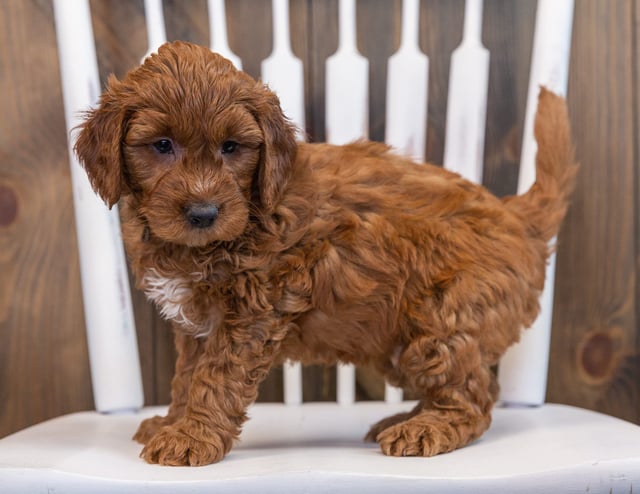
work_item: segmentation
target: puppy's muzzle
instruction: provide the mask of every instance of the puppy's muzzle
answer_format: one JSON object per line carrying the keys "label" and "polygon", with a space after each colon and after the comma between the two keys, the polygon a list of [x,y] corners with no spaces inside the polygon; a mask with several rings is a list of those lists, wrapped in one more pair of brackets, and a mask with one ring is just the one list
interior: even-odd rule
{"label": "puppy's muzzle", "polygon": [[194,204],[196,205],[191,205],[185,208],[185,216],[188,222],[193,228],[204,229],[211,227],[216,220],[219,214],[219,210],[217,206],[212,204]]}

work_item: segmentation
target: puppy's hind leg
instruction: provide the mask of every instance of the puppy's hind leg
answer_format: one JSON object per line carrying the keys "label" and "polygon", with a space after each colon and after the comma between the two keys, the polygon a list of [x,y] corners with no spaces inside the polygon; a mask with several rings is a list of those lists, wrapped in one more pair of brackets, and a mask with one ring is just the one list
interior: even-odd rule
{"label": "puppy's hind leg", "polygon": [[483,364],[476,339],[459,331],[444,341],[428,336],[418,338],[408,346],[401,356],[398,366],[410,388],[419,393],[422,397],[415,409],[404,416],[397,415],[375,425],[372,431],[384,454],[395,456],[430,456],[451,451],[467,444],[481,435],[490,426],[492,406],[497,396],[497,385],[489,366]]}

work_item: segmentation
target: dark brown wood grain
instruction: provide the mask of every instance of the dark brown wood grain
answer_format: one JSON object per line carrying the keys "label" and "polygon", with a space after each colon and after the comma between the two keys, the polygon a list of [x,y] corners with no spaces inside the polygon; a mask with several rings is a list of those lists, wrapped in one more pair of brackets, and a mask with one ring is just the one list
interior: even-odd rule
{"label": "dark brown wood grain", "polygon": [[632,19],[633,29],[636,34],[632,48],[632,62],[634,82],[632,106],[634,113],[634,171],[634,212],[635,264],[635,298],[633,302],[635,309],[635,347],[632,351],[635,355],[631,358],[627,359],[632,377],[636,384],[635,388],[636,398],[632,404],[628,414],[635,422],[640,424],[640,397],[637,396],[640,379],[640,253],[640,167],[639,163],[640,159],[640,39],[637,35],[640,30],[640,0],[634,0],[632,5],[634,14]]}
{"label": "dark brown wood grain", "polygon": [[65,129],[51,6],[46,2],[26,2],[12,0],[4,3],[0,12],[0,93],[2,112],[0,119],[0,185],[15,202],[15,210],[0,228],[0,436],[50,417],[79,409],[91,409],[92,401],[83,317]]}
{"label": "dark brown wood grain", "polygon": [[[548,400],[587,407],[640,423],[640,299],[638,289],[640,249],[640,39],[633,31],[640,28],[640,0],[582,0],[576,2],[569,89],[569,106],[581,170],[569,215],[558,240],[558,260],[548,392]],[[87,353],[57,53],[51,0],[5,0],[0,11],[0,254],[0,436],[53,416],[93,406]],[[491,51],[484,184],[500,195],[513,193],[516,184],[536,6],[537,1],[485,0],[482,41]],[[292,49],[304,63],[307,129],[310,140],[324,140],[325,61],[337,48],[338,0],[290,0]],[[461,41],[464,0],[422,0],[420,6],[420,44],[430,62],[427,155],[431,162],[442,163],[451,53]],[[114,72],[119,78],[138,64],[147,47],[143,1],[90,0],[101,79]],[[387,59],[399,45],[401,0],[358,0],[358,47],[370,62],[370,135],[377,140],[383,138]],[[167,403],[175,356],[171,329],[139,292],[133,291],[146,405]],[[230,48],[243,58],[244,68],[255,77],[260,76],[260,64],[272,50],[272,13],[270,0],[235,0],[226,2]],[[206,1],[164,0],[167,37],[210,45]],[[335,399],[335,369],[311,367],[304,370],[305,401]],[[358,372],[358,399],[379,398],[384,390],[378,377],[365,368]],[[261,388],[260,400],[282,400],[282,372],[276,369]]]}
{"label": "dark brown wood grain", "polygon": [[445,138],[445,121],[446,115],[451,54],[460,43],[462,36],[464,1],[460,0],[441,1],[437,0],[423,1],[421,3],[421,22],[420,45],[422,50],[429,58],[429,79],[426,151],[426,160],[431,163],[441,165],[443,161]]}
{"label": "dark brown wood grain", "polygon": [[576,189],[565,225],[559,237],[556,305],[554,313],[548,397],[553,400],[592,408],[638,422],[640,405],[640,381],[638,373],[637,268],[637,193],[638,160],[636,143],[638,111],[631,60],[639,60],[633,45],[633,15],[631,2],[618,1],[602,3],[596,0],[585,0],[577,3],[571,59],[569,94],[570,113],[577,145],[577,158],[581,165]]}
{"label": "dark brown wood grain", "polygon": [[310,2],[310,13],[311,21],[308,33],[309,41],[309,71],[307,95],[308,101],[307,124],[310,141],[320,142],[325,140],[326,131],[325,126],[325,81],[326,75],[325,64],[328,57],[335,53],[338,47],[338,0],[327,0],[320,2]]}
{"label": "dark brown wood grain", "polygon": [[487,110],[487,124],[485,144],[485,164],[483,174],[483,184],[499,196],[516,193],[527,95],[528,91],[531,50],[535,24],[536,2],[514,2],[510,0],[498,0],[487,3],[483,19],[484,44],[491,53]]}

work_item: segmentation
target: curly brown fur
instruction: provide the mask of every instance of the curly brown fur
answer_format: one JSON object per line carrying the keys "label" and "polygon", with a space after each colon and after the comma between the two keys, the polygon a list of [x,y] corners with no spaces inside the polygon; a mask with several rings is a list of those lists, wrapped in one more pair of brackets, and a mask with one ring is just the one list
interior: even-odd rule
{"label": "curly brown fur", "polygon": [[135,438],[146,445],[141,454],[147,461],[169,465],[203,465],[221,460],[238,437],[249,405],[256,399],[258,386],[272,367],[289,358],[304,362],[373,364],[392,382],[422,397],[413,411],[384,420],[373,427],[368,438],[377,440],[386,455],[434,455],[461,447],[480,436],[488,427],[498,387],[490,368],[537,315],[550,239],[556,234],[565,211],[575,169],[564,100],[542,90],[536,129],[539,146],[537,184],[525,195],[500,200],[481,187],[436,166],[415,164],[378,143],[358,142],[343,146],[294,143],[294,130],[283,115],[274,93],[207,49],[180,42],[166,45],[120,81],[112,78],[98,108],[87,115],[75,147],[95,189],[110,206],[123,197],[123,233],[137,284],[175,326],[178,356],[168,416],[144,420]]}

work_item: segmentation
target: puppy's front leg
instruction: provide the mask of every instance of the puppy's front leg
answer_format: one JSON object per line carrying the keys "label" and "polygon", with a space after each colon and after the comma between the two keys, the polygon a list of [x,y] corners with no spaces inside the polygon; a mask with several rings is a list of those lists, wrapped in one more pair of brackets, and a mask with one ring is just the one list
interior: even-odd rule
{"label": "puppy's front leg", "polygon": [[190,385],[194,369],[198,361],[198,356],[202,352],[203,340],[184,333],[179,326],[174,326],[175,335],[174,340],[177,353],[175,372],[171,384],[171,402],[166,416],[155,416],[142,421],[133,439],[144,445],[163,427],[173,423],[183,416],[187,402]]}
{"label": "puppy's front leg", "polygon": [[206,340],[192,375],[184,415],[174,423],[164,426],[148,441],[141,454],[147,462],[178,466],[185,465],[198,466],[218,462],[226,455],[239,435],[246,416],[246,409],[257,397],[258,385],[266,376],[273,363],[280,346],[281,336],[263,331],[269,324],[262,323],[248,330],[236,330],[220,331]]}

